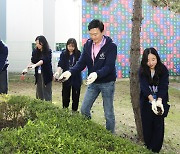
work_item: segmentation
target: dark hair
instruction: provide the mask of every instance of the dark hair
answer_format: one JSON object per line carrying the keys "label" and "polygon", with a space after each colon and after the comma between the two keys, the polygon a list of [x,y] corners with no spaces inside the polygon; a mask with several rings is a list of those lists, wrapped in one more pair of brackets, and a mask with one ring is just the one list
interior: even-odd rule
{"label": "dark hair", "polygon": [[102,33],[104,30],[104,25],[102,21],[101,23],[101,21],[97,19],[94,19],[89,23],[88,28],[89,31],[94,28],[98,28]]}
{"label": "dark hair", "polygon": [[73,38],[69,38],[66,44],[66,49],[65,53],[69,58],[70,54],[69,56],[69,51],[67,46],[70,44],[74,45],[75,49],[74,48],[75,59],[77,60],[78,57],[76,56],[78,56],[77,53],[79,50],[78,49],[76,40]]}
{"label": "dark hair", "polygon": [[[43,54],[47,55],[49,52],[49,45],[45,37],[41,35],[39,36],[37,36],[35,40],[36,42],[38,40],[40,45],[42,45],[42,54]],[[37,50],[39,50],[38,48]]]}
{"label": "dark hair", "polygon": [[[160,57],[156,49],[151,47],[152,48],[146,48],[143,53],[142,58],[142,60],[140,66],[140,70],[141,74],[145,75],[148,79],[149,84],[152,85],[158,85],[159,83],[159,78],[162,74],[163,73],[162,70],[163,65],[161,61]],[[155,67],[155,73],[153,77],[152,79],[151,74],[149,66],[147,64],[148,60],[148,56],[150,53],[156,56],[157,60],[157,63]]]}

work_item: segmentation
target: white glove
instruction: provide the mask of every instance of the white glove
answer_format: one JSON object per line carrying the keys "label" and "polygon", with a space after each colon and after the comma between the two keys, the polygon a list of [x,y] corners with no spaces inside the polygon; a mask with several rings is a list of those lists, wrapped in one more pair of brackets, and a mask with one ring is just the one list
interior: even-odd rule
{"label": "white glove", "polygon": [[34,69],[36,66],[36,64],[32,64],[34,65],[31,65],[27,68]]}
{"label": "white glove", "polygon": [[159,106],[161,110],[161,114],[158,115],[162,115],[164,112],[164,108],[162,102],[162,100],[158,100],[156,101],[156,105],[158,108]]}
{"label": "white glove", "polygon": [[58,73],[60,72],[55,72],[53,76],[55,78],[53,79],[58,79],[60,74]]}
{"label": "white glove", "polygon": [[62,73],[58,80],[59,82],[63,82],[69,79],[71,75],[71,72],[69,71],[64,71],[66,72]]}
{"label": "white glove", "polygon": [[28,69],[27,68],[22,71],[22,75],[24,75],[28,73]]}
{"label": "white glove", "polygon": [[158,114],[157,107],[156,100],[154,100],[151,102],[152,106],[152,110],[157,116]]}
{"label": "white glove", "polygon": [[96,72],[92,72],[92,74],[91,72],[87,79],[86,84],[87,85],[88,85],[94,82],[97,78],[97,73]]}

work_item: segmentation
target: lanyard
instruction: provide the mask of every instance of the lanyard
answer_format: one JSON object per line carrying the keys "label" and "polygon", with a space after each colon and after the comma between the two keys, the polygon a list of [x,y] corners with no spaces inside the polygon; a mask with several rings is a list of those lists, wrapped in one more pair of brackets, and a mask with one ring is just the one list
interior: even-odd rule
{"label": "lanyard", "polygon": [[[92,59],[94,64],[94,61],[97,55],[95,55],[94,48],[95,44],[93,42],[92,47]],[[106,40],[104,36],[103,35],[102,41],[101,41],[99,50],[97,54],[98,54],[101,49],[105,43]]]}
{"label": "lanyard", "polygon": [[[72,61],[71,61],[71,57],[69,58],[69,66],[70,68],[73,67],[75,61],[75,58],[74,55],[72,55]],[[71,63],[72,62],[72,63]]]}
{"label": "lanyard", "polygon": [[153,94],[156,94],[158,91],[158,87],[153,85],[154,86],[149,86],[150,89]]}

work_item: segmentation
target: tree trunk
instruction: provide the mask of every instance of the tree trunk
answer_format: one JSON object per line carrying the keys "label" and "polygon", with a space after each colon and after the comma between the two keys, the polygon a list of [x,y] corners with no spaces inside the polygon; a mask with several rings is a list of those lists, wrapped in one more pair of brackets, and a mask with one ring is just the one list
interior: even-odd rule
{"label": "tree trunk", "polygon": [[136,127],[138,139],[141,141],[143,141],[143,136],[141,119],[140,110],[139,96],[140,92],[139,82],[138,71],[139,67],[140,49],[140,36],[142,17],[142,0],[134,0],[133,16],[132,21],[132,27],[131,42],[130,61],[130,89],[131,101],[133,109]]}

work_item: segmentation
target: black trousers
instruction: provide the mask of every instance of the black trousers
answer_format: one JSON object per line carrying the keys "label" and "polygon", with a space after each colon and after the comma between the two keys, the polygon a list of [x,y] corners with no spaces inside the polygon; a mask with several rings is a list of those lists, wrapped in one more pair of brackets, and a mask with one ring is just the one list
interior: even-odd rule
{"label": "black trousers", "polygon": [[73,111],[77,111],[78,109],[79,102],[80,92],[81,87],[77,88],[72,87],[74,86],[68,85],[67,85],[63,83],[62,90],[62,96],[63,108],[68,108],[69,106],[70,100],[71,90],[72,88],[72,109]]}
{"label": "black trousers", "polygon": [[0,72],[0,94],[7,94],[8,92],[8,75],[7,70],[4,70]]}
{"label": "black trousers", "polygon": [[142,123],[144,139],[145,145],[148,149],[153,151],[159,153],[162,147],[164,136],[164,117],[162,116],[155,115],[151,108],[151,105],[149,104],[145,106],[141,109],[141,113]]}

